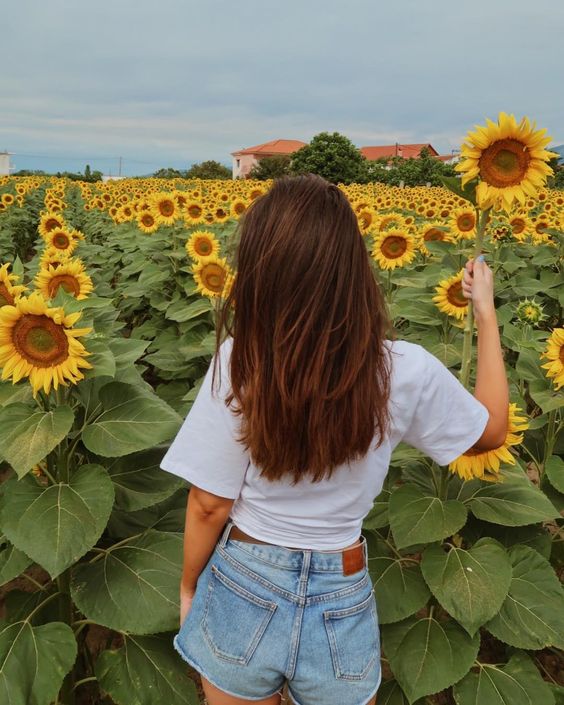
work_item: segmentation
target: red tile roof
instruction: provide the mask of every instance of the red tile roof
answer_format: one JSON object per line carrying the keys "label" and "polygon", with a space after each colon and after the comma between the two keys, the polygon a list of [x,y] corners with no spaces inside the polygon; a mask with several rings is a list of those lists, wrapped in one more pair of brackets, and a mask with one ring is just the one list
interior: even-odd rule
{"label": "red tile roof", "polygon": [[369,160],[374,160],[382,158],[390,158],[396,156],[402,157],[406,159],[419,157],[422,149],[426,146],[430,151],[432,156],[438,156],[438,152],[428,143],[424,144],[397,144],[385,146],[368,146],[360,148],[361,153]]}
{"label": "red tile roof", "polygon": [[254,146],[231,153],[233,157],[246,154],[259,154],[264,156],[274,154],[291,154],[307,144],[308,143],[297,140],[292,140],[279,139]]}

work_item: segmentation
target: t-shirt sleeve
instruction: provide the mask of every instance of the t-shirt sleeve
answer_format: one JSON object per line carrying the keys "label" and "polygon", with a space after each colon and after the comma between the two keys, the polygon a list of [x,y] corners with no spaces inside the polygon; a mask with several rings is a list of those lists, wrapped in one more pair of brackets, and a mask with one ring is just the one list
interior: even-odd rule
{"label": "t-shirt sleeve", "polygon": [[418,449],[440,465],[447,465],[473,446],[483,433],[489,419],[488,409],[468,391],[458,379],[438,358],[421,347],[425,360],[421,391],[411,421],[404,434],[402,440]]}
{"label": "t-shirt sleeve", "polygon": [[222,497],[235,499],[239,496],[249,462],[249,455],[235,437],[238,432],[239,419],[224,403],[225,396],[230,390],[228,367],[225,356],[228,344],[224,342],[221,348],[221,387],[218,380],[219,370],[217,370],[212,397],[212,375],[215,356],[212,360],[194,402],[181,427],[160,464],[162,469],[185,479],[199,488]]}

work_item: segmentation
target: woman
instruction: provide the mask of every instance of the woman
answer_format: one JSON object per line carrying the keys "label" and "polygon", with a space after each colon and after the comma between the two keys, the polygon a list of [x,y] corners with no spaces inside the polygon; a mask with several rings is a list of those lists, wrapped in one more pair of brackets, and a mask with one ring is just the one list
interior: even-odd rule
{"label": "woman", "polygon": [[[366,540],[360,528],[385,480],[392,450],[401,440],[414,446],[444,466],[472,447],[482,451],[498,447],[506,437],[509,399],[493,300],[492,272],[484,262],[467,262],[463,283],[464,296],[472,298],[478,330],[478,368],[474,397],[438,359],[420,345],[385,337],[392,333],[382,292],[374,276],[354,211],[341,189],[312,174],[276,180],[270,191],[253,202],[241,219],[235,280],[218,319],[216,352],[193,405],[160,467],[190,481],[185,528],[180,624],[173,646],[201,674],[208,705],[279,704],[284,683],[296,705],[373,705],[381,677],[377,607],[367,565]],[[211,389],[219,368],[219,387]],[[223,328],[230,334],[221,342]]]}

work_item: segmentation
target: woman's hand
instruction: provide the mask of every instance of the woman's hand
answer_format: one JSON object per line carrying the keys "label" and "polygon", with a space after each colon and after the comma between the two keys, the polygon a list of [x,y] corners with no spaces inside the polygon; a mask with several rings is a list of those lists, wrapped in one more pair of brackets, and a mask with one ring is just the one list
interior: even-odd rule
{"label": "woman's hand", "polygon": [[477,320],[481,318],[493,315],[495,316],[493,272],[484,261],[478,258],[475,260],[469,259],[465,266],[461,284],[463,296],[472,300],[474,313]]}
{"label": "woman's hand", "polygon": [[181,584],[180,593],[180,626],[181,628],[191,608],[194,595],[195,595],[195,589],[190,589]]}

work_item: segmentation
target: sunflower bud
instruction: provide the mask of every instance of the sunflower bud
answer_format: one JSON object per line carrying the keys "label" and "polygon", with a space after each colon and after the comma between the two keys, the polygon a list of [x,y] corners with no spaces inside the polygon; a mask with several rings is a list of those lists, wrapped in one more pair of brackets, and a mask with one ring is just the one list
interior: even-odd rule
{"label": "sunflower bud", "polygon": [[534,325],[547,318],[544,312],[542,305],[538,302],[534,298],[530,300],[526,298],[519,302],[516,308],[516,316],[521,322]]}

